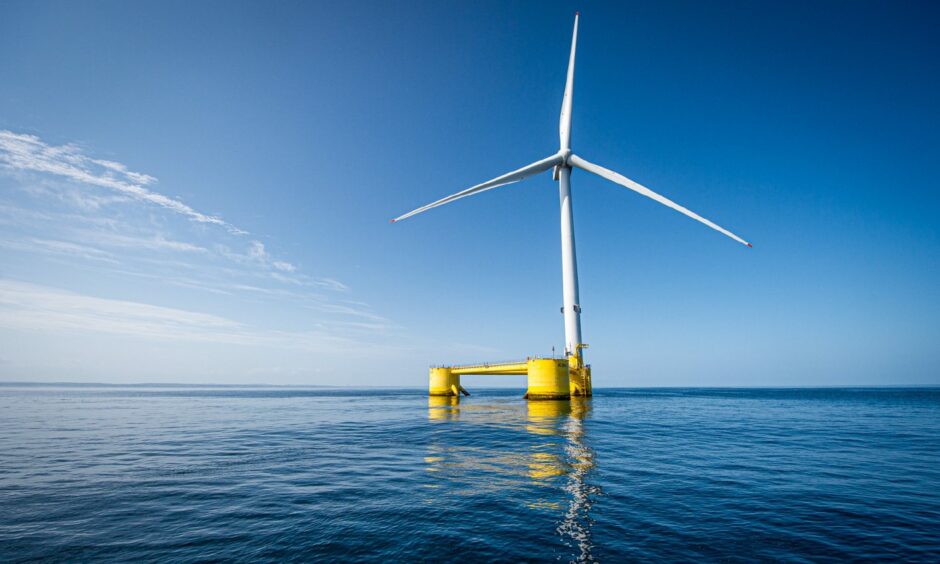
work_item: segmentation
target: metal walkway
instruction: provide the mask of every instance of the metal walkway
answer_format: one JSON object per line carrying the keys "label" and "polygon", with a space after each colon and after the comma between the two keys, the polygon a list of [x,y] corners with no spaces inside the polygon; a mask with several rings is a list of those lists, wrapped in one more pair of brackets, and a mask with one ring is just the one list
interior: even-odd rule
{"label": "metal walkway", "polygon": [[452,366],[448,367],[454,375],[524,375],[528,373],[528,359],[519,361],[508,361],[492,362],[472,364]]}

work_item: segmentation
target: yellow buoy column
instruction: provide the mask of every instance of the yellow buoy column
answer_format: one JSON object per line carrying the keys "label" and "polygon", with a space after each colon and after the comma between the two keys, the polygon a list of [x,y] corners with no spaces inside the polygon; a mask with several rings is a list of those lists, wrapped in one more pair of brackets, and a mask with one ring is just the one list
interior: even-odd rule
{"label": "yellow buoy column", "polygon": [[461,389],[459,375],[454,375],[450,367],[431,367],[429,377],[429,395],[434,396],[459,396]]}
{"label": "yellow buoy column", "polygon": [[528,389],[525,397],[532,400],[545,399],[566,399],[570,398],[569,368],[567,359],[528,359],[527,368]]}

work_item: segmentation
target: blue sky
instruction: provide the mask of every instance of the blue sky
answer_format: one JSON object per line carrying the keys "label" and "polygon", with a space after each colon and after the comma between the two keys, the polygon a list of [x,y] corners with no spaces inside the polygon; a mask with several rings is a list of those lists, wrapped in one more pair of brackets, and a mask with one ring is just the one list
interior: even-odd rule
{"label": "blue sky", "polygon": [[[938,6],[930,2],[880,3],[468,3],[8,2],[0,4],[0,361],[1,380],[388,385],[425,386],[427,365],[551,353],[563,340],[557,185],[548,173],[390,226],[389,218],[557,151],[557,129],[573,12],[582,10],[573,114],[573,148],[579,155],[639,181],[755,243],[752,251],[689,219],[617,186],[575,170],[572,180],[585,338],[596,386],[940,384],[940,142]],[[478,378],[466,387],[523,381]]]}

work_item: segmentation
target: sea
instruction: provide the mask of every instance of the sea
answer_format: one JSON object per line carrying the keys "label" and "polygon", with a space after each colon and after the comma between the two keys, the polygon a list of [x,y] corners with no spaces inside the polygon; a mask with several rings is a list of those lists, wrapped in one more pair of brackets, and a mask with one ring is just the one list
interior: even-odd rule
{"label": "sea", "polygon": [[0,561],[467,562],[626,562],[885,561],[940,562],[940,388],[698,389],[597,389],[592,400],[525,401],[520,390],[472,389],[468,398],[428,398],[424,390],[242,387],[46,385],[0,384]]}

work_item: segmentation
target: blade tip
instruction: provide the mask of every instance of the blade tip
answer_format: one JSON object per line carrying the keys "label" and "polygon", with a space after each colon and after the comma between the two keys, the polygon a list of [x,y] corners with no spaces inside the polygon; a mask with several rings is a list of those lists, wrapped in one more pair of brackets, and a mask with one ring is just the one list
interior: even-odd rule
{"label": "blade tip", "polygon": [[392,219],[391,218],[390,223],[395,223],[396,221],[396,219]]}
{"label": "blade tip", "polygon": [[752,248],[753,248],[753,245],[751,243],[747,243],[747,247]]}

